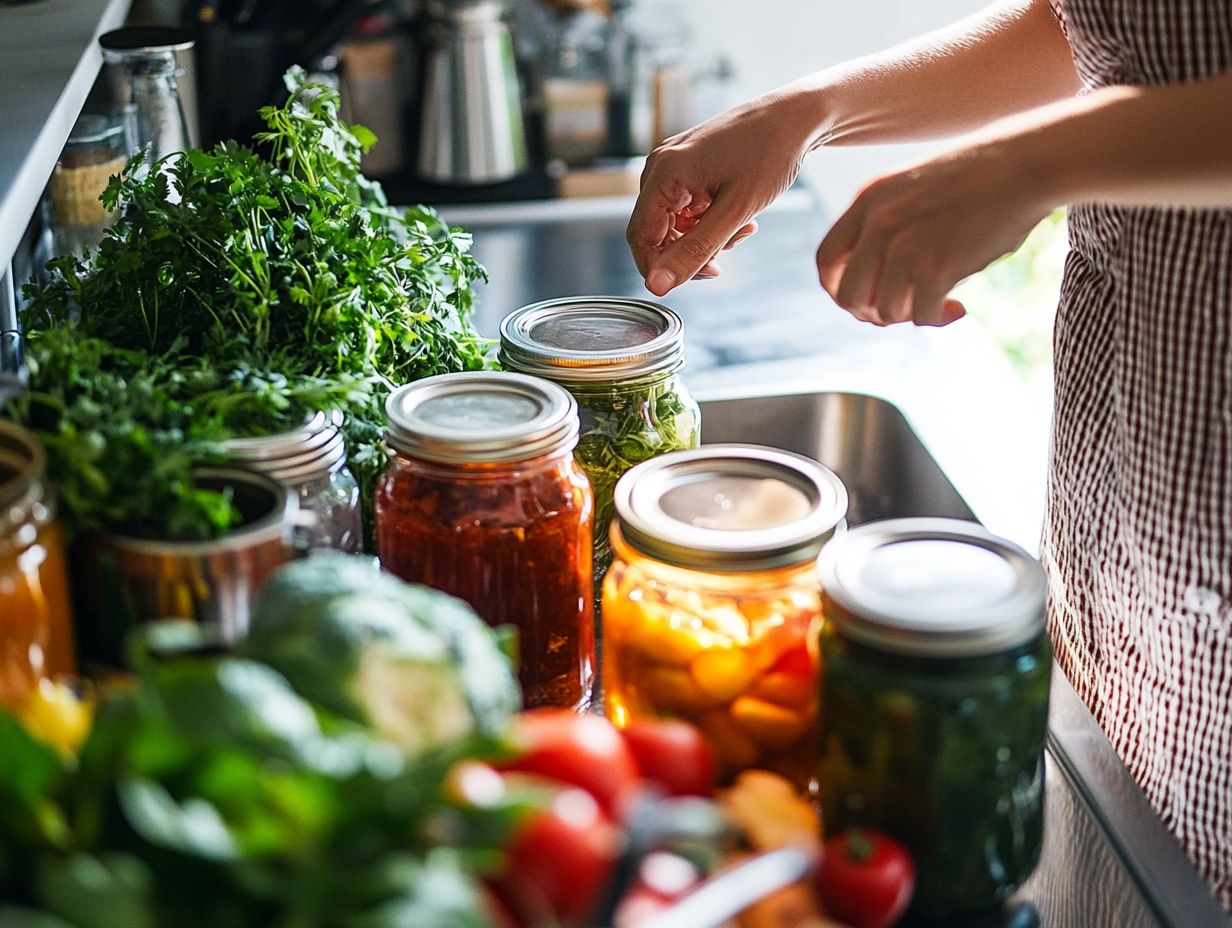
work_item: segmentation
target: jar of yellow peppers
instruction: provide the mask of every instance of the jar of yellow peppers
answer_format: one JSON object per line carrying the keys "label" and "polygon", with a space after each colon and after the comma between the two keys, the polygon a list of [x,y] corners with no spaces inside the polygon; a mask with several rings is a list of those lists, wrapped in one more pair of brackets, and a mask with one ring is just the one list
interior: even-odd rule
{"label": "jar of yellow peppers", "polygon": [[711,739],[725,777],[752,766],[771,769],[806,787],[816,767],[818,694],[818,638],[821,610],[817,556],[823,544],[844,525],[848,496],[839,478],[818,463],[790,453],[755,446],[719,445],[664,455],[632,468],[617,484],[611,540],[615,557],[603,590],[604,682],[607,715],[619,726],[650,717],[682,718],[695,724]]}

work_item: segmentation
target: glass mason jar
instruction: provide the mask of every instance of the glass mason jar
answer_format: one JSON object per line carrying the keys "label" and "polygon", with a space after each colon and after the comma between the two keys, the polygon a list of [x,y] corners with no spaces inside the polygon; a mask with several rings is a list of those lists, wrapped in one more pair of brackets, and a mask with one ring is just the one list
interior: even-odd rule
{"label": "glass mason jar", "polygon": [[822,651],[822,754],[819,779],[823,811],[828,830],[868,825],[895,835],[913,852],[918,872],[913,908],[936,918],[995,905],[1024,883],[1038,862],[1043,834],[1043,754],[1052,656],[1044,625],[1045,580],[1038,564],[1017,546],[990,535],[973,523],[936,519],[905,519],[866,524],[827,546],[820,561],[825,603]]}
{"label": "glass mason jar", "polygon": [[501,325],[500,361],[506,369],[552,380],[567,389],[578,403],[581,433],[574,455],[589,479],[595,499],[594,542],[595,603],[600,603],[603,578],[613,557],[608,533],[613,514],[613,495],[617,481],[631,468],[655,455],[698,447],[700,440],[700,410],[679,375],[684,363],[683,325],[678,315],[667,307],[649,301],[612,297],[571,297],[527,305],[506,316]]}
{"label": "glass mason jar", "polygon": [[462,598],[493,626],[510,625],[518,632],[519,676],[526,706],[553,705],[585,710],[590,703],[595,664],[591,564],[592,495],[587,480],[571,454],[578,432],[577,406],[566,391],[544,380],[516,374],[482,372],[433,376],[396,390],[387,400],[389,465],[378,484],[375,503],[377,549],[383,568],[407,581],[425,584]]}
{"label": "glass mason jar", "polygon": [[345,442],[340,430],[341,414],[317,412],[299,429],[272,435],[231,439],[225,445],[234,463],[259,471],[287,485],[298,500],[300,516],[294,540],[298,550],[334,549],[350,553],[359,553],[363,542],[362,509],[358,483],[347,467]]}
{"label": "glass mason jar", "polygon": [[696,724],[712,741],[725,779],[753,765],[776,770],[806,788],[816,769],[818,695],[816,638],[821,618],[821,589],[815,562],[822,544],[843,524],[848,496],[839,478],[816,462],[785,452],[752,446],[720,445],[662,456],[631,470],[617,485],[612,541],[616,555],[604,585],[603,616],[606,714],[620,727],[644,718],[681,718]]}
{"label": "glass mason jar", "polygon": [[72,624],[63,536],[56,514],[54,496],[45,480],[46,454],[33,434],[11,423],[0,421],[0,705],[17,712],[39,680],[75,672]]}

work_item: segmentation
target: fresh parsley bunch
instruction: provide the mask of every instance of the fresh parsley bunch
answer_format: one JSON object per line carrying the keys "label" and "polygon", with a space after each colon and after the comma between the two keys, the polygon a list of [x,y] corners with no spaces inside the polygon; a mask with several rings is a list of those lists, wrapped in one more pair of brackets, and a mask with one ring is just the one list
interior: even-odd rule
{"label": "fresh parsley bunch", "polygon": [[[228,502],[192,489],[190,469],[222,439],[294,428],[319,407],[345,410],[351,465],[367,497],[381,464],[382,403],[391,388],[426,376],[484,367],[486,347],[469,323],[472,282],[485,274],[469,252],[470,236],[446,227],[432,211],[418,207],[403,215],[389,208],[379,187],[362,176],[359,157],[375,141],[370,132],[339,119],[337,91],[307,82],[301,68],[287,73],[287,101],[260,111],[267,127],[249,147],[226,141],[209,151],[189,150],[148,166],[136,160],[110,182],[102,201],[121,214],[94,255],[54,260],[47,281],[29,288],[23,323],[28,335],[33,397],[9,408],[48,443],[52,473],[75,525],[182,538],[216,537],[236,518]],[[134,377],[150,386],[109,409],[110,422],[92,431],[91,452],[76,447],[82,412],[75,405]],[[151,492],[116,492],[155,479],[162,485]],[[141,473],[142,461],[158,467]]]}

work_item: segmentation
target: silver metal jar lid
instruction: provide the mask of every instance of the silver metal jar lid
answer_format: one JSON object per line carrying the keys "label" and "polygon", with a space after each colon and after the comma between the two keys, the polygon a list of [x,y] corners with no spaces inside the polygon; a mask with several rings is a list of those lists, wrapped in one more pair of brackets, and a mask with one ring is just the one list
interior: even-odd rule
{"label": "silver metal jar lid", "polygon": [[531,376],[501,372],[478,372],[438,375],[398,388],[386,399],[387,427],[386,440],[391,448],[420,459],[444,463],[503,462],[529,459],[575,445],[579,429],[577,406],[571,395],[556,384]]}
{"label": "silver metal jar lid", "polygon": [[344,466],[346,459],[345,441],[340,431],[342,416],[338,413],[316,412],[301,428],[268,435],[230,439],[224,444],[233,462],[257,470],[285,483],[297,486],[336,472]]}
{"label": "silver metal jar lid", "polygon": [[714,571],[749,572],[802,564],[814,559],[845,517],[848,503],[846,488],[835,474],[811,459],[772,448],[734,444],[712,446],[660,455],[629,470],[616,485],[614,499],[620,532],[625,542],[646,555],[677,566]]}
{"label": "silver metal jar lid", "polygon": [[598,382],[624,379],[680,369],[684,360],[683,324],[679,316],[669,308],[654,302],[618,297],[583,296],[550,300],[531,304],[509,313],[501,323],[500,361],[505,368],[550,379],[571,382]]}
{"label": "silver metal jar lid", "polygon": [[1046,583],[1041,566],[1020,547],[993,535],[975,523],[946,519],[900,519],[870,523],[854,529],[825,546],[820,561],[826,616],[843,636],[877,649],[905,655],[943,658],[987,655],[1013,649],[1034,640],[1043,630]]}

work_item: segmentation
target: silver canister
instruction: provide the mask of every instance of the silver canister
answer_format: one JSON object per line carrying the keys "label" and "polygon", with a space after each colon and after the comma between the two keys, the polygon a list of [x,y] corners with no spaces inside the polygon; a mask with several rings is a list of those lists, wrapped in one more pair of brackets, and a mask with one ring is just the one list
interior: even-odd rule
{"label": "silver canister", "polygon": [[296,548],[304,551],[331,549],[354,553],[360,550],[363,538],[361,497],[358,483],[346,465],[346,445],[340,429],[343,417],[338,413],[317,412],[300,428],[265,436],[238,438],[227,441],[225,445],[233,463],[265,474],[286,485],[297,499],[299,511],[295,536]]}
{"label": "silver canister", "polygon": [[246,634],[250,611],[257,593],[274,572],[292,557],[291,537],[297,509],[296,499],[284,485],[266,475],[238,468],[203,468],[195,474],[198,487],[229,492],[244,521],[221,538],[203,541],[163,541],[107,533],[97,540],[92,557],[95,587],[102,619],[111,626],[98,658],[115,661],[123,634],[134,624],[165,618],[185,618],[207,627],[224,643],[236,641]]}

